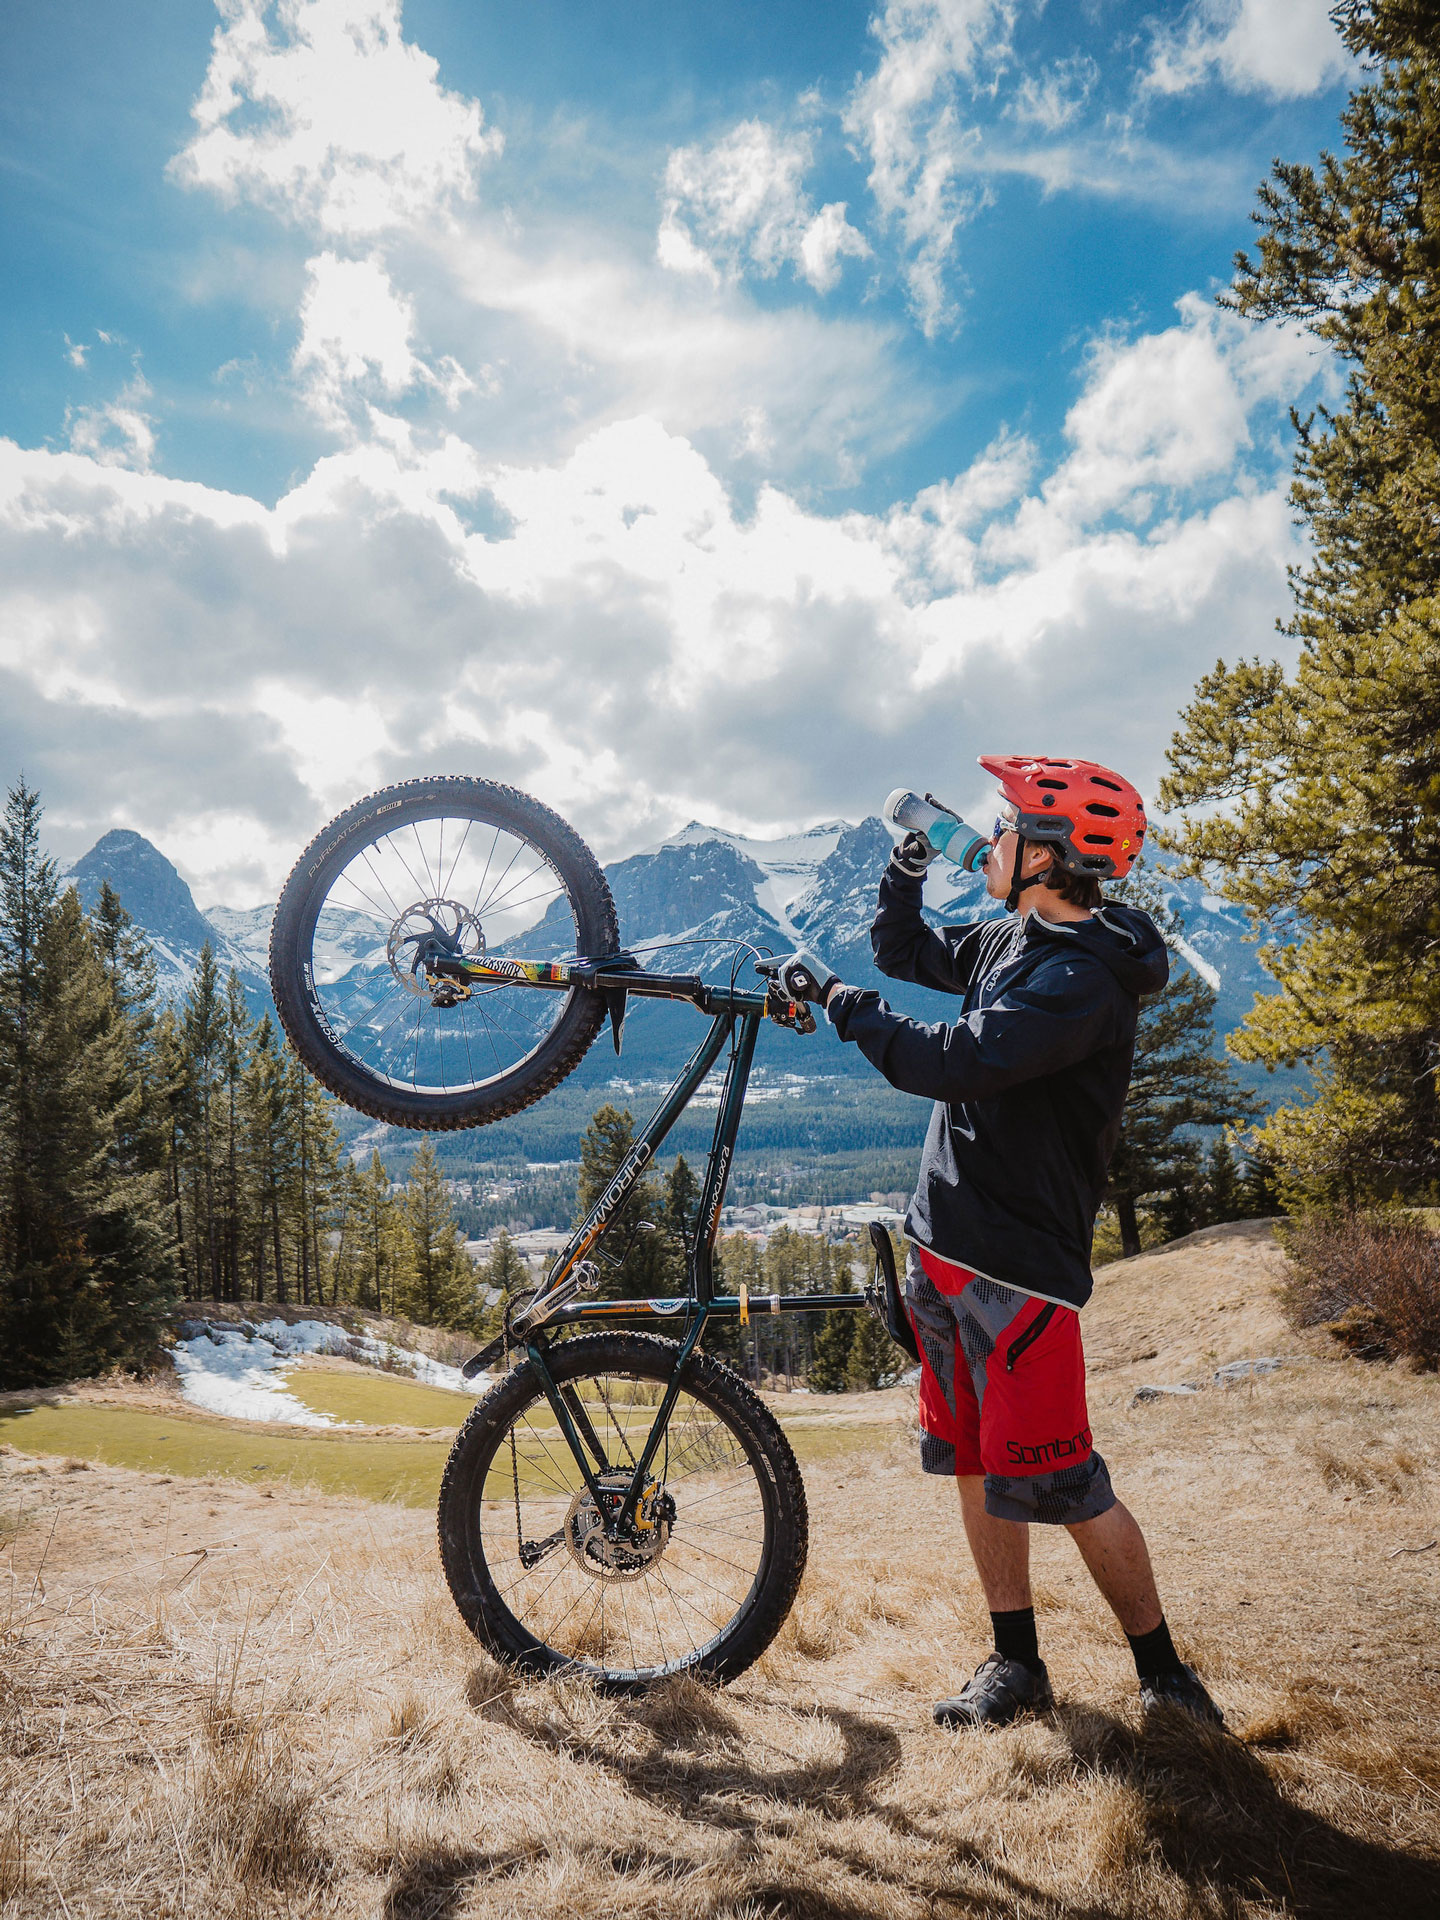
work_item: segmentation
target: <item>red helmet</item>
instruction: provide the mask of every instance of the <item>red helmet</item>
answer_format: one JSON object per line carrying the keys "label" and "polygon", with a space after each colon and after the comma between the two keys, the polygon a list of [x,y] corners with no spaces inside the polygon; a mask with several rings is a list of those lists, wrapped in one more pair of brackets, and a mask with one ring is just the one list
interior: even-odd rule
{"label": "red helmet", "polygon": [[1120,775],[1093,761],[1032,756],[980,756],[979,763],[998,778],[1003,795],[1018,809],[1017,831],[1029,842],[1050,845],[1059,863],[1071,872],[1099,879],[1125,878],[1141,852],[1146,828],[1145,806],[1137,789]]}

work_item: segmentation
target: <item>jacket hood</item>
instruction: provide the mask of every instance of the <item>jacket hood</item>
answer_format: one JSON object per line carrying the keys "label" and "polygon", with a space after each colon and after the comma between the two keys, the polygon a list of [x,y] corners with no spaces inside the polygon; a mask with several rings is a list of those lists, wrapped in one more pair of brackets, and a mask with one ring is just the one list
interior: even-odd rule
{"label": "jacket hood", "polygon": [[1107,900],[1087,921],[1054,924],[1039,922],[1039,915],[1030,915],[1026,926],[1046,935],[1076,942],[1104,963],[1125,991],[1138,995],[1157,993],[1169,979],[1169,952],[1151,917],[1139,909]]}

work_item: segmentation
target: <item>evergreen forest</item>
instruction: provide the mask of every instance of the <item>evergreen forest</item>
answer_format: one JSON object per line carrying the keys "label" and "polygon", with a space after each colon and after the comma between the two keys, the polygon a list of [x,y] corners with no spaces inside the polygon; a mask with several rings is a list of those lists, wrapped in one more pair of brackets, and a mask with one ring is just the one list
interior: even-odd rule
{"label": "evergreen forest", "polygon": [[[360,1167],[341,1148],[334,1101],[301,1066],[266,1015],[252,1021],[237,977],[222,980],[207,947],[185,999],[173,1006],[157,995],[154,956],[108,884],[88,915],[42,849],[40,797],[21,780],[9,794],[0,831],[0,1388],[36,1385],[146,1364],[169,1317],[182,1301],[265,1303],[320,1308],[344,1305],[478,1333],[498,1277],[475,1269],[466,1251],[431,1143],[421,1144],[400,1187],[376,1152]],[[503,1239],[492,1258],[502,1288],[522,1264]]]}

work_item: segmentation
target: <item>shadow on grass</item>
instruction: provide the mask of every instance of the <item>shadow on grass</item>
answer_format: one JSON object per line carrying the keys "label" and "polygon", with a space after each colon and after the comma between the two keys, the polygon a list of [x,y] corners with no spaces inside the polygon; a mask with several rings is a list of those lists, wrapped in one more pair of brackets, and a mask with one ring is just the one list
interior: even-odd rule
{"label": "shadow on grass", "polygon": [[716,1693],[692,1682],[658,1689],[614,1709],[592,1730],[551,1715],[540,1721],[515,1715],[512,1724],[537,1742],[597,1765],[639,1798],[710,1826],[750,1833],[766,1822],[776,1802],[811,1811],[833,1820],[873,1814],[894,1825],[896,1811],[875,1801],[874,1790],[901,1765],[902,1744],[891,1726],[833,1706],[816,1707],[813,1717],[836,1728],[843,1751],[832,1764],[805,1762],[770,1744],[766,1749],[778,1764],[768,1765],[749,1757],[757,1743],[754,1733],[742,1729]]}
{"label": "shadow on grass", "polygon": [[1440,1862],[1357,1837],[1288,1797],[1262,1760],[1234,1738],[1174,1713],[1154,1716],[1139,1732],[1092,1709],[1060,1715],[1056,1721],[1080,1763],[1129,1786],[1140,1805],[1145,1844],[1152,1854],[1191,1889],[1203,1910],[1229,1916],[1258,1901],[1272,1903],[1301,1920],[1349,1920],[1367,1912],[1391,1920],[1431,1920],[1440,1913]]}
{"label": "shadow on grass", "polygon": [[[722,1696],[688,1683],[617,1705],[557,1692],[549,1709],[490,1674],[491,1685],[471,1689],[472,1708],[499,1717],[536,1744],[601,1768],[636,1797],[678,1821],[743,1836],[758,1850],[737,1911],[762,1912],[776,1920],[868,1920],[898,1904],[935,1916],[1013,1916],[1013,1920],[1109,1920],[1150,1911],[1149,1896],[1164,1896],[1167,1910],[1218,1920],[1278,1911],[1300,1920],[1433,1920],[1440,1912],[1440,1863],[1356,1836],[1290,1799],[1259,1756],[1223,1733],[1168,1715],[1139,1729],[1090,1709],[1061,1710],[1053,1724],[1073,1754],[1077,1775],[1103,1776],[1126,1788],[1136,1814],[1132,1857],[1115,1867],[1113,1886],[1058,1894],[1033,1883],[1002,1853],[938,1829],[930,1807],[906,1811],[879,1797],[902,1760],[902,1742],[893,1727],[829,1705],[806,1715],[836,1728],[842,1751],[832,1762],[808,1763],[758,1739],[730,1713]],[[386,1920],[447,1920],[477,1879],[521,1876],[538,1855],[522,1848],[503,1855],[441,1849],[397,1863],[383,1910]],[[817,1813],[827,1824],[820,1854],[851,1883],[847,1888],[780,1874],[759,1850],[776,1819]],[[688,1857],[679,1823],[673,1849],[580,1844],[606,1876],[659,1875],[673,1887],[678,1911],[687,1879],[707,1877],[706,1847]],[[905,1869],[887,1871],[842,1823],[873,1818],[910,1844]],[[733,1908],[714,1885],[694,1890],[717,1919]]]}
{"label": "shadow on grass", "polygon": [[535,1849],[517,1848],[499,1852],[441,1846],[417,1851],[395,1863],[380,1912],[383,1920],[449,1920],[458,1910],[471,1884],[480,1879],[505,1880],[534,1863]]}

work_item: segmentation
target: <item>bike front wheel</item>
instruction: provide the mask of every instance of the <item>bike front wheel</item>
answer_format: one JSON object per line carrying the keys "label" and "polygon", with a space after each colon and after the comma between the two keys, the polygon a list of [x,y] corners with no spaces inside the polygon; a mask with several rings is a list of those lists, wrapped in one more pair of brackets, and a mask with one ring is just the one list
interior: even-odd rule
{"label": "bike front wheel", "polygon": [[[517,1366],[480,1402],[457,1436],[444,1473],[437,1516],[441,1555],[450,1589],[466,1624],[493,1655],[538,1675],[564,1669],[586,1673],[609,1691],[637,1691],[681,1672],[724,1683],[748,1669],[776,1636],[793,1603],[804,1570],[808,1540],[807,1500],[797,1462],[779,1424],[745,1383],[720,1361],[697,1350],[684,1365],[678,1398],[649,1471],[634,1524],[620,1540],[608,1536],[599,1504],[571,1454],[532,1362]],[[545,1364],[590,1454],[601,1502],[622,1500],[678,1359],[677,1344],[650,1336],[615,1333],[571,1338],[548,1350]]]}
{"label": "bike front wheel", "polygon": [[534,798],[494,782],[454,775],[410,781],[372,794],[332,821],[302,854],[281,893],[270,938],[271,986],[278,1013],[295,1051],[320,1081],[351,1106],[376,1118],[410,1128],[441,1130],[482,1125],[520,1111],[544,1096],[577,1066],[605,1021],[605,1003],[592,991],[490,981],[458,991],[431,978],[418,960],[428,945],[465,960],[512,955],[559,962],[611,956],[620,946],[614,903],[599,863],[565,821]]}

